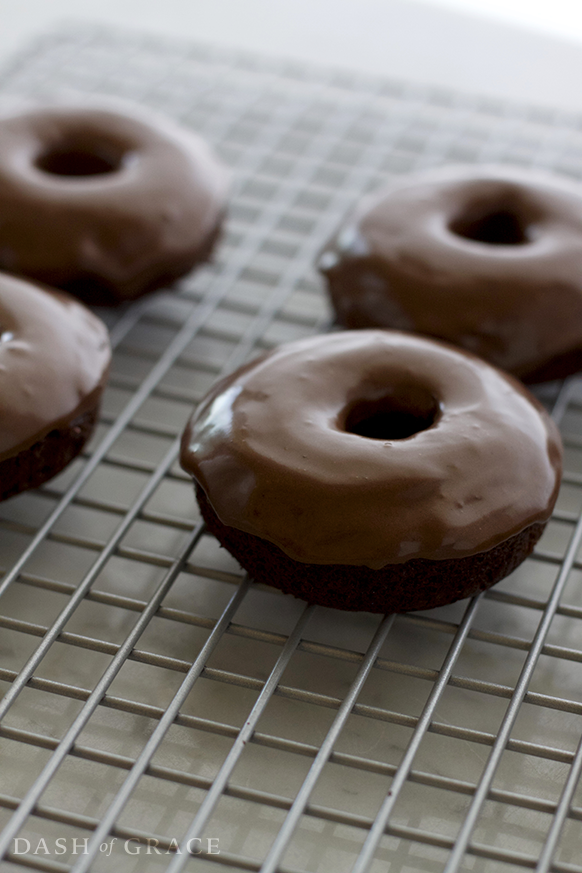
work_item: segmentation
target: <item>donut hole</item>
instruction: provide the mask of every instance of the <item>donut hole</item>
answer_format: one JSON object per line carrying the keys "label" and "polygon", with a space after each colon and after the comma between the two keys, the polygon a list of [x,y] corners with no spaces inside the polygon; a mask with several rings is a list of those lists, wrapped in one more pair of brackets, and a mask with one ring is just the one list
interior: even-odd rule
{"label": "donut hole", "polygon": [[462,217],[450,225],[451,231],[457,235],[467,239],[491,245],[521,245],[530,241],[527,224],[517,213],[508,209],[497,209],[475,218]]}
{"label": "donut hole", "polygon": [[39,156],[35,162],[37,168],[50,175],[70,177],[81,177],[103,175],[115,172],[120,169],[124,156],[122,152],[104,148],[94,145],[70,143],[51,148]]}
{"label": "donut hole", "polygon": [[400,396],[391,394],[377,399],[356,401],[349,410],[345,418],[344,431],[370,439],[388,441],[406,439],[431,427],[437,422],[440,410],[439,405],[432,396]]}

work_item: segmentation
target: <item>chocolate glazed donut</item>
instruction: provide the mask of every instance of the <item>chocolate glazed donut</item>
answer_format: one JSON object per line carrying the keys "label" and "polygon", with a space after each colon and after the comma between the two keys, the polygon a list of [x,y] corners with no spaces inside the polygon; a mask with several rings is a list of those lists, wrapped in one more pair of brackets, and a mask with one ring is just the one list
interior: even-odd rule
{"label": "chocolate glazed donut", "polygon": [[364,201],[325,248],[319,260],[339,323],[350,328],[381,326],[412,331],[447,340],[530,382],[562,377],[582,366],[582,185],[544,172],[492,166],[441,168],[395,179],[391,185]]}
{"label": "chocolate glazed donut", "polygon": [[91,303],[110,303],[135,297],[167,284],[207,258],[216,239],[225,208],[226,174],[206,145],[199,137],[167,120],[123,102],[90,103],[86,105],[52,105],[0,118],[0,268],[69,291]]}
{"label": "chocolate glazed donut", "polygon": [[111,354],[106,326],[79,302],[63,293],[45,289],[11,276],[0,274],[0,499],[5,499],[25,489],[39,486],[64,468],[81,450],[93,429],[108,373]]}
{"label": "chocolate glazed donut", "polygon": [[182,466],[196,481],[199,503],[209,529],[256,579],[322,605],[380,612],[428,608],[474,594],[505,577],[531,552],[549,517],[557,495],[561,469],[561,443],[557,429],[537,401],[519,383],[479,359],[438,342],[393,331],[362,330],[320,336],[282,346],[224,379],[210,392],[188,424],[182,441]]}

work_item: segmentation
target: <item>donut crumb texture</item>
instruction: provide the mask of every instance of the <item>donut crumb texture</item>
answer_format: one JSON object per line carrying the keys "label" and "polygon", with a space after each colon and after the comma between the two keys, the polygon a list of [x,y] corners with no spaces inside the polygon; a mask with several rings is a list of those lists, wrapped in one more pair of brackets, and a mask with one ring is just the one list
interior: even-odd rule
{"label": "donut crumb texture", "polygon": [[196,494],[201,513],[208,529],[237,560],[256,582],[276,587],[287,593],[319,605],[343,610],[387,613],[429,609],[472,596],[491,587],[516,569],[529,555],[544,531],[545,523],[534,523],[490,550],[466,557],[444,560],[413,559],[401,564],[390,564],[377,571],[365,566],[309,564],[295,561],[270,542],[223,524],[212,508],[203,489],[197,485]]}
{"label": "donut crumb texture", "polygon": [[51,430],[45,437],[19,453],[0,462],[0,500],[4,500],[25,490],[38,487],[59,473],[79,454],[92,432],[98,415],[99,405],[85,412],[63,427]]}

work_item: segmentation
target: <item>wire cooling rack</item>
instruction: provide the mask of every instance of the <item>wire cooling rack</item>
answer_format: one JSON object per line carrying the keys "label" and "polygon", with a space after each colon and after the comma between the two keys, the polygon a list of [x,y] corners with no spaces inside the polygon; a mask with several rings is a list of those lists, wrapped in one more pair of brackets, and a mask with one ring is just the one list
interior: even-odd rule
{"label": "wire cooling rack", "polygon": [[394,173],[447,162],[497,161],[546,167],[577,178],[582,174],[582,118],[483,98],[104,30],[70,29],[48,35],[3,73],[2,95],[41,99],[63,90],[119,94],[163,110],[207,136],[234,171],[230,216],[215,261],[169,291],[105,316],[116,353],[99,429],[85,454],[48,485],[0,505],[0,679],[4,696],[0,706],[0,870],[83,871],[254,871],[296,873],[451,873],[582,872],[581,746],[582,720],[582,386],[576,380],[542,389],[565,435],[566,472],[555,514],[533,557],[483,597],[422,613],[383,618],[315,608],[249,581],[200,524],[191,484],[176,463],[177,439],[193,406],[218,376],[269,346],[326,329],[329,314],[312,261],[352,201]]}

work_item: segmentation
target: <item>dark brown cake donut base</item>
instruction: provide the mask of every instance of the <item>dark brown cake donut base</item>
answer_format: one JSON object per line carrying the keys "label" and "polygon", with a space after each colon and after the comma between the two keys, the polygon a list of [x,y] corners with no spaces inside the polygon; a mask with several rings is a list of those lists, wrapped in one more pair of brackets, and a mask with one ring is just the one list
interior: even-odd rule
{"label": "dark brown cake donut base", "polygon": [[295,561],[270,542],[222,524],[209,503],[203,490],[197,486],[196,493],[201,512],[208,529],[237,560],[255,581],[272,586],[312,603],[344,610],[386,613],[431,609],[474,595],[492,586],[511,573],[532,551],[546,524],[535,523],[487,552],[452,560],[435,561],[419,559],[374,570],[364,566],[306,564]]}
{"label": "dark brown cake donut base", "polygon": [[557,356],[553,359],[531,371],[529,371],[519,377],[527,384],[535,384],[549,381],[562,380],[582,370],[582,348],[576,348]]}
{"label": "dark brown cake donut base", "polygon": [[6,499],[28,489],[38,487],[62,471],[82,449],[92,432],[98,413],[99,405],[87,411],[62,428],[54,429],[43,438],[27,449],[0,462],[0,500]]}

